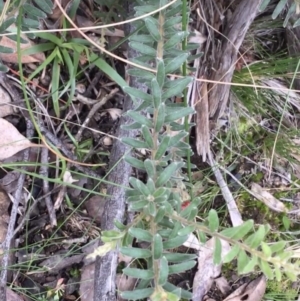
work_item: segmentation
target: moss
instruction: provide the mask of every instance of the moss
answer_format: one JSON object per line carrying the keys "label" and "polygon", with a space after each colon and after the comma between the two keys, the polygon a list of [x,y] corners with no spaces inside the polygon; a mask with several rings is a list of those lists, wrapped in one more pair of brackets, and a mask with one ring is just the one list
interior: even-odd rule
{"label": "moss", "polygon": [[297,289],[292,288],[292,284],[290,280],[287,279],[283,279],[283,280],[279,282],[275,280],[268,280],[267,285],[265,298],[273,300],[277,299],[275,300],[281,299],[286,301],[291,300],[296,300],[294,299],[298,296],[298,292]]}
{"label": "moss", "polygon": [[263,172],[258,172],[254,174],[251,176],[251,181],[255,182],[256,183],[262,182],[261,181],[264,177],[264,176]]}

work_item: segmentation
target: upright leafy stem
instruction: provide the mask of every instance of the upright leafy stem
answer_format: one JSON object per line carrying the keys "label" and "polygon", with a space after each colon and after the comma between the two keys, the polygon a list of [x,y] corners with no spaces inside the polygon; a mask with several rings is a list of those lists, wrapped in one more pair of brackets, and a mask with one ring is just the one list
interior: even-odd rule
{"label": "upright leafy stem", "polygon": [[[121,292],[122,298],[133,300],[149,298],[153,301],[167,300],[192,299],[192,293],[183,289],[179,289],[169,282],[171,274],[183,272],[195,266],[196,255],[176,253],[176,248],[186,243],[195,230],[203,243],[211,237],[215,240],[213,256],[214,263],[229,262],[236,258],[239,273],[247,273],[253,271],[256,266],[270,278],[274,276],[279,280],[283,271],[290,277],[300,273],[299,262],[293,262],[293,269],[291,273],[292,252],[286,252],[285,246],[281,241],[272,246],[263,242],[270,229],[268,226],[259,226],[256,231],[253,221],[249,220],[239,227],[222,229],[217,212],[211,209],[203,224],[195,220],[201,200],[197,198],[187,200],[183,198],[187,178],[182,169],[187,167],[185,160],[192,151],[185,139],[188,135],[189,128],[183,119],[193,113],[193,109],[173,100],[184,97],[184,92],[192,78],[186,76],[176,79],[168,77],[169,73],[182,74],[182,65],[191,55],[185,49],[194,49],[184,41],[188,35],[187,29],[181,26],[182,14],[188,15],[188,11],[182,7],[187,1],[179,1],[156,15],[142,19],[141,29],[131,36],[129,46],[141,54],[135,59],[135,63],[156,69],[156,73],[134,68],[128,70],[129,75],[133,76],[148,86],[148,94],[128,86],[124,90],[134,99],[139,98],[142,102],[133,110],[126,113],[133,120],[132,124],[124,126],[125,130],[139,129],[139,135],[135,138],[124,138],[122,142],[135,149],[147,149],[148,155],[144,161],[129,155],[125,157],[126,162],[146,174],[146,182],[134,177],[130,179],[131,187],[127,189],[126,198],[128,210],[136,212],[135,218],[130,224],[124,225],[119,222],[114,223],[120,232],[114,230],[102,233],[102,241],[106,243],[98,249],[93,256],[102,255],[119,245],[122,253],[140,261],[141,266],[127,267],[123,271],[125,275],[138,277],[140,281],[134,291]],[[136,9],[136,16],[161,8],[168,0],[139,0]],[[232,248],[225,257],[222,251],[222,243],[225,239]],[[144,242],[149,248],[132,247],[133,238],[137,243]]]}
{"label": "upright leafy stem", "polygon": [[[175,264],[170,268],[166,250],[180,246],[186,239],[185,235],[176,238],[178,231],[185,227],[179,222],[166,219],[166,214],[179,210],[182,201],[178,192],[176,192],[177,187],[184,187],[182,169],[186,165],[181,156],[191,152],[190,148],[183,140],[187,135],[181,120],[193,112],[192,108],[187,108],[182,104],[177,104],[171,99],[177,96],[182,97],[185,89],[192,80],[191,78],[172,80],[167,77],[166,66],[171,70],[169,64],[175,62],[177,57],[181,62],[171,72],[180,72],[181,65],[188,57],[187,53],[181,49],[181,44],[187,35],[187,31],[178,31],[175,26],[177,22],[170,26],[170,19],[181,22],[175,11],[181,11],[181,5],[180,1],[166,10],[162,10],[156,17],[149,17],[144,20],[145,28],[131,38],[130,46],[142,54],[136,61],[142,64],[154,64],[156,68],[156,75],[136,69],[132,69],[128,72],[148,85],[150,93],[146,95],[131,88],[126,91],[134,98],[139,97],[144,102],[137,108],[127,114],[139,125],[141,138],[130,141],[124,140],[123,142],[131,146],[146,145],[150,153],[149,159],[145,160],[144,166],[148,179],[147,184],[143,184],[137,179],[131,179],[132,188],[128,192],[128,199],[129,207],[140,213],[139,223],[133,223],[129,230],[130,234],[139,240],[149,241],[151,237],[151,257],[146,258],[148,273],[141,274],[153,279],[153,289],[148,289],[149,282],[140,282],[138,292],[123,292],[122,297],[135,300],[141,294],[145,297],[151,296],[151,300],[176,300],[182,296],[191,297],[189,292],[182,292],[178,290],[170,292],[171,285],[168,281],[168,274],[178,272],[178,268],[183,271],[195,265],[195,261],[188,260],[177,268]],[[165,1],[143,1],[144,5],[138,6],[137,14],[161,7]],[[145,229],[138,231],[142,219],[145,224]],[[152,37],[148,42],[141,43],[136,41],[145,41],[144,36]],[[127,162],[133,162],[135,166],[138,166],[137,162],[127,158]],[[128,267],[124,273],[131,273]],[[152,116],[146,118],[140,116]]]}

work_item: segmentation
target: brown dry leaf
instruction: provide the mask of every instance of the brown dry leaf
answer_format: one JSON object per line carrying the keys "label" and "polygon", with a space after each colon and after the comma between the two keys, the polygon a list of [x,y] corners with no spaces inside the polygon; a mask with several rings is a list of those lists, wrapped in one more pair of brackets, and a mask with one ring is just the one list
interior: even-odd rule
{"label": "brown dry leaf", "polygon": [[[17,44],[17,42],[13,40],[9,39],[9,37],[3,36],[1,40],[1,45],[10,48],[14,50],[14,52],[12,53],[0,53],[0,59],[1,59],[6,62],[11,63],[18,63]],[[45,57],[44,53],[40,52],[42,53],[37,53],[33,55],[21,55],[21,61],[23,64],[34,63],[39,62],[40,63],[44,61]],[[28,42],[26,43],[21,43],[19,47],[23,50],[30,48],[30,47],[36,45],[25,36],[27,35],[21,35],[22,39],[26,40]]]}
{"label": "brown dry leaf", "polygon": [[[7,193],[1,187],[0,189],[0,243],[1,245],[4,241],[6,237],[8,224],[9,220],[8,210],[10,205],[10,199]],[[1,259],[1,254],[3,254],[1,247],[0,249],[0,261]]]}
{"label": "brown dry leaf", "polygon": [[94,300],[94,282],[95,262],[91,264],[83,267],[81,271],[81,275],[79,292],[81,301],[89,301]]}
{"label": "brown dry leaf", "polygon": [[255,183],[253,183],[251,187],[251,191],[252,191],[256,198],[262,202],[271,209],[277,212],[288,212],[288,210],[282,202],[278,200],[270,193],[265,190],[259,185]]}
{"label": "brown dry leaf", "polygon": [[13,107],[11,104],[11,98],[8,92],[0,86],[0,117],[4,117],[10,115],[14,113]]}
{"label": "brown dry leaf", "polygon": [[[53,8],[52,13],[53,14],[49,15],[49,18],[56,21],[62,17],[62,13],[59,7],[57,6],[56,1],[54,1],[54,5]],[[61,5],[65,10],[68,5],[70,1],[71,0],[61,0],[59,1]]]}
{"label": "brown dry leaf", "polygon": [[[204,243],[206,244],[201,246],[200,245],[200,249],[198,253],[198,269],[195,275],[193,283],[193,300],[202,300],[206,294],[210,289],[213,283],[215,278],[220,275],[221,271],[222,264],[216,265],[213,262],[213,255],[215,243],[215,239],[213,238]],[[222,259],[230,250],[230,246],[227,241],[221,240],[222,250],[221,255]]]}
{"label": "brown dry leaf", "polygon": [[95,220],[99,226],[101,223],[101,217],[104,211],[104,207],[106,202],[105,198],[99,195],[94,195],[86,201],[85,200],[84,204],[89,216]]}
{"label": "brown dry leaf", "polygon": [[125,299],[121,298],[120,293],[126,291],[132,291],[137,283],[137,279],[125,275],[119,274],[117,274],[116,277],[116,284],[118,288],[118,292],[117,301],[124,301],[128,299]]}
{"label": "brown dry leaf", "polygon": [[248,283],[242,285],[225,299],[222,301],[261,301],[265,293],[266,287],[266,277],[262,275]]}
{"label": "brown dry leaf", "polygon": [[21,296],[12,291],[10,288],[6,288],[6,300],[9,301],[24,301],[25,299]]}
{"label": "brown dry leaf", "polygon": [[117,108],[110,108],[112,109],[108,109],[104,110],[107,111],[110,115],[113,120],[117,120],[120,116],[121,118],[122,112],[122,110]]}
{"label": "brown dry leaf", "polygon": [[1,135],[0,152],[0,160],[3,160],[8,158],[12,156],[18,152],[31,146],[32,146],[31,142],[21,134],[18,131],[13,125],[4,119],[0,117],[0,131]]}
{"label": "brown dry leaf", "polygon": [[215,279],[216,285],[221,292],[224,296],[228,295],[230,291],[230,286],[227,280],[222,276],[223,277],[220,277]]}

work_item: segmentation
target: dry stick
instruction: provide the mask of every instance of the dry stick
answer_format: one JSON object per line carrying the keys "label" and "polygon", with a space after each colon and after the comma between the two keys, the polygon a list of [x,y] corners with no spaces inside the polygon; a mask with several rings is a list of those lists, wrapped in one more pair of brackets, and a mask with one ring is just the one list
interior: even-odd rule
{"label": "dry stick", "polygon": [[[106,102],[112,98],[119,90],[118,88],[115,88],[108,94],[103,97],[104,98],[99,101],[98,99],[97,101],[93,106],[89,113],[75,137],[76,141],[80,141],[82,133],[85,127],[87,127],[90,121],[90,120],[93,116],[102,106],[106,104]],[[77,98],[78,100],[83,102],[83,98]]]}
{"label": "dry stick", "polygon": [[[213,58],[215,62],[213,68],[215,71],[208,80],[212,82],[231,82],[235,67],[235,63],[237,59],[237,49],[239,49],[250,26],[256,14],[260,4],[261,0],[253,0],[251,1],[245,0],[240,1],[224,31],[224,35],[227,39],[223,39],[220,51],[218,51],[216,57]],[[208,87],[209,93],[209,115],[204,118],[211,118],[215,120],[222,116],[226,108],[229,96],[230,86],[222,84],[213,85],[211,84],[212,87]],[[197,137],[198,141],[203,141],[204,146],[199,154],[205,159],[207,150],[209,149],[209,142],[207,139],[206,133],[207,129],[203,127],[202,131],[197,131]],[[200,113],[202,109],[201,103],[197,108],[198,113]]]}
{"label": "dry stick", "polygon": [[43,194],[46,195],[45,200],[48,212],[49,213],[50,223],[53,227],[57,225],[57,221],[51,198],[52,197],[48,194],[49,192],[49,183],[47,179],[49,174],[48,173],[48,159],[49,152],[48,148],[44,147],[46,148],[42,148],[41,153],[41,165],[39,173],[43,178]]}
{"label": "dry stick", "polygon": [[230,190],[229,189],[216,162],[213,158],[211,151],[209,151],[208,154],[208,160],[211,167],[215,176],[217,182],[219,186],[226,203],[229,213],[231,220],[233,226],[238,226],[242,224],[243,224],[243,222],[242,218],[235,201]]}
{"label": "dry stick", "polygon": [[[116,301],[116,272],[118,261],[118,248],[101,257],[97,257],[96,262],[94,288],[94,301]],[[124,221],[125,206],[125,190],[121,186],[109,185],[108,188],[107,193],[110,197],[106,201],[104,212],[101,222],[103,231],[104,230],[116,229],[113,220]],[[110,168],[116,165],[109,175],[108,180],[112,183],[127,187],[129,186],[129,178],[132,172],[132,167],[122,159],[119,164],[115,165],[124,155],[130,148],[118,140],[115,140],[112,149],[110,159]],[[138,132],[137,130],[126,131],[119,128],[117,132],[117,137],[128,137],[135,138]],[[138,89],[143,92],[147,92],[147,86],[138,82],[136,78],[130,78],[130,86]],[[125,97],[123,110],[126,111],[133,108],[133,104],[131,99],[127,94]],[[120,120],[120,125],[126,125],[131,123],[131,119],[126,116],[122,116]],[[140,54],[128,47],[128,58],[131,59],[136,57]],[[132,1],[127,1],[126,5],[128,9],[128,15],[133,11],[133,6]],[[134,26],[131,23],[126,29],[126,35],[135,30]]]}
{"label": "dry stick", "polygon": [[[21,173],[19,177],[18,182],[17,189],[14,195],[14,200],[8,227],[6,238],[3,244],[3,249],[4,253],[1,265],[0,282],[0,301],[6,301],[6,295],[7,273],[8,265],[10,260],[10,256],[9,252],[13,240],[14,234],[14,229],[16,222],[18,213],[18,209],[22,194],[23,187],[26,175],[25,173]],[[29,140],[33,137],[34,129],[30,120],[26,118],[26,124],[27,128],[26,135]],[[23,162],[28,162],[29,158],[29,147],[24,152],[23,158]],[[22,169],[26,169],[23,166]]]}

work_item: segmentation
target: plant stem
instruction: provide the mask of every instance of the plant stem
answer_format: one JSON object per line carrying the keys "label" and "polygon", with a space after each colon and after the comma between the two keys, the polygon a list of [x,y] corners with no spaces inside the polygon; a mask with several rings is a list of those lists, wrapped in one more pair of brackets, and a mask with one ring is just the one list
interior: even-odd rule
{"label": "plant stem", "polygon": [[[187,16],[187,4],[188,6],[187,0],[182,0],[182,29],[185,33],[187,30],[188,19]],[[191,158],[189,150],[187,152],[187,169],[189,181],[189,183],[192,183],[191,161]],[[186,88],[183,93],[184,94],[183,98],[185,107],[189,106],[188,105],[187,95],[188,89]],[[187,132],[189,132],[189,123],[188,116],[186,116],[184,120],[185,130]],[[182,67],[182,75],[185,77],[187,74],[187,63],[185,62]],[[187,45],[187,37],[183,39],[182,46],[182,50],[186,51]],[[192,189],[190,189],[190,195],[192,201],[194,197]],[[189,144],[189,134],[185,139],[187,144]]]}

